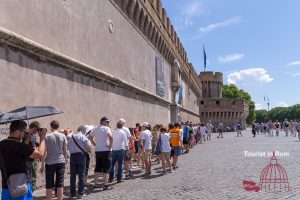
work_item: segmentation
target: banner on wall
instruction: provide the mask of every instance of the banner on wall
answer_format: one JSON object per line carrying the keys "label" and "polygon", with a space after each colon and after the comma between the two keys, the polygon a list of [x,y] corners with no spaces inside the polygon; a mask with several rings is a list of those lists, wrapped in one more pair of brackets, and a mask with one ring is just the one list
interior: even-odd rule
{"label": "banner on wall", "polygon": [[164,62],[162,58],[158,56],[156,56],[156,94],[162,97],[164,96]]}

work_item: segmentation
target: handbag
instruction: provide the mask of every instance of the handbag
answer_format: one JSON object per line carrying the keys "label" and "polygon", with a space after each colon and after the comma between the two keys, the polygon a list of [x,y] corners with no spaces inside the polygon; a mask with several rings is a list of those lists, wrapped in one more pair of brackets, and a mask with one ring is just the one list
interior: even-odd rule
{"label": "handbag", "polygon": [[7,181],[7,183],[10,194],[12,198],[17,198],[28,194],[28,186],[29,180],[26,173],[19,173],[13,174],[8,177],[7,174],[6,168],[3,159],[2,154],[0,151],[0,155],[1,169],[4,177]]}
{"label": "handbag", "polygon": [[158,143],[156,147],[155,154],[156,155],[158,156],[161,152],[161,133],[159,136]]}

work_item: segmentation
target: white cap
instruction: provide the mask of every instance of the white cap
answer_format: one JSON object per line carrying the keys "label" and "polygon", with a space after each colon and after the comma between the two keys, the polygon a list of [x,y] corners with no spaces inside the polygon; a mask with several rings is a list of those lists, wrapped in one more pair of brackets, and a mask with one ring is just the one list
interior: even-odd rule
{"label": "white cap", "polygon": [[85,134],[89,132],[94,129],[94,126],[92,125],[86,125],[84,126],[85,130],[85,131],[84,135]]}
{"label": "white cap", "polygon": [[148,127],[149,125],[149,123],[147,122],[143,122],[142,126],[144,127]]}
{"label": "white cap", "polygon": [[126,119],[120,118],[122,119],[118,119],[120,120],[116,123],[124,125],[126,121],[124,120]]}

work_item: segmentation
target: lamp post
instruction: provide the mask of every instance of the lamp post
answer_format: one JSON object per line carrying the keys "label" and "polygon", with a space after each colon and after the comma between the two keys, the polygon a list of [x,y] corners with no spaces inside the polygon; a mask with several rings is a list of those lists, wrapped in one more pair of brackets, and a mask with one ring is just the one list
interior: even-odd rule
{"label": "lamp post", "polygon": [[270,110],[270,104],[269,97],[268,96],[264,96],[264,101],[268,100],[267,101],[268,111]]}

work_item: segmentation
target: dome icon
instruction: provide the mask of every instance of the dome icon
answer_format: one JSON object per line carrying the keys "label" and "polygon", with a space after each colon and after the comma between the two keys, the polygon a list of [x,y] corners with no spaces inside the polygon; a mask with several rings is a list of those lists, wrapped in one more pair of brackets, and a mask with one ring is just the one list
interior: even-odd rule
{"label": "dome icon", "polygon": [[273,155],[270,160],[270,164],[267,165],[262,171],[260,177],[259,185],[261,190],[263,189],[267,190],[280,191],[285,190],[290,191],[290,187],[287,174],[284,168],[279,164],[277,159],[275,155],[275,151],[273,151]]}

